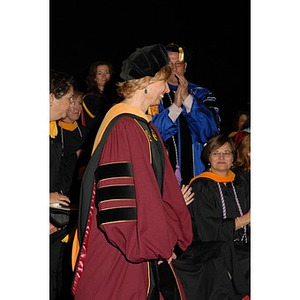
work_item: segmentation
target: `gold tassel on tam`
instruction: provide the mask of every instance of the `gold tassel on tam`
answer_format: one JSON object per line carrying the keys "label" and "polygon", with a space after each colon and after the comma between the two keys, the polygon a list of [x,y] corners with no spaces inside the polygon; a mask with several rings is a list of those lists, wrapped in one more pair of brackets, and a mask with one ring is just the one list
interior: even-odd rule
{"label": "gold tassel on tam", "polygon": [[179,62],[183,62],[184,60],[184,51],[182,47],[180,47],[178,48],[179,54],[179,60],[178,58]]}

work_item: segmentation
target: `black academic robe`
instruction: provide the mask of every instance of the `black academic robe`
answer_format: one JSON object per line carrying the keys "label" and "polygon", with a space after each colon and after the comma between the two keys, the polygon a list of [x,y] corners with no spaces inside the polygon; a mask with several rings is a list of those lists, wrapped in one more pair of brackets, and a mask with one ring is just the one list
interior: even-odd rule
{"label": "black academic robe", "polygon": [[[59,192],[70,197],[70,190],[73,183],[76,183],[76,166],[78,161],[78,157],[76,153],[82,146],[85,140],[87,132],[86,128],[80,124],[75,123],[74,125],[58,121],[58,134],[56,139],[60,141],[62,149],[61,154],[61,159],[59,171],[57,179],[57,188]],[[70,200],[73,202],[73,199]]]}
{"label": "black academic robe", "polygon": [[61,142],[60,139],[55,138],[51,138],[49,135],[49,149],[50,147],[49,154],[49,168],[50,174],[49,191],[52,192],[57,192],[59,191],[59,187],[57,185],[57,180],[59,172],[61,160],[62,150]]}
{"label": "black academic robe", "polygon": [[[237,206],[231,182],[227,182],[225,187],[224,183],[220,183],[225,202],[226,210],[226,219],[223,218],[224,212],[221,201],[219,189],[216,181],[210,178],[197,176],[191,183],[191,187],[195,193],[195,199],[189,206],[192,219],[193,231],[193,243],[174,263],[174,268],[184,287],[188,300],[205,299],[242,299],[242,297],[250,293],[250,229],[247,225],[246,232],[245,238],[243,228],[235,232],[235,225],[234,218],[240,216],[239,210]],[[250,207],[249,192],[249,186],[247,181],[243,178],[236,176],[233,182],[243,214],[247,213]]]}
{"label": "black academic robe", "polygon": [[83,110],[81,116],[81,124],[87,128],[87,135],[83,147],[85,150],[83,160],[85,165],[87,165],[91,156],[91,153],[95,137],[102,122],[105,116],[108,111],[113,105],[104,92],[100,92],[97,88],[93,88],[88,90],[87,94],[84,95],[83,100]]}

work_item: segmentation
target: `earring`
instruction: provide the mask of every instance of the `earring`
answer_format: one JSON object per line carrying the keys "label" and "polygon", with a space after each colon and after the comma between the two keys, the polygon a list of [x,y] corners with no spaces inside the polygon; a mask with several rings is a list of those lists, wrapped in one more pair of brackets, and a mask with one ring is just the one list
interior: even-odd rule
{"label": "earring", "polygon": [[146,95],[148,93],[147,89],[145,89],[144,92]]}

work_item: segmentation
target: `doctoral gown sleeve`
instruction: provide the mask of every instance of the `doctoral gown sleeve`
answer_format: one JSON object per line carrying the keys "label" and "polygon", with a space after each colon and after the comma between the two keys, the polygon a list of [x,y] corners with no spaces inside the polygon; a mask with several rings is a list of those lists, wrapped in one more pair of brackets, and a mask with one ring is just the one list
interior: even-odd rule
{"label": "doctoral gown sleeve", "polygon": [[212,112],[206,105],[199,100],[195,100],[195,96],[192,95],[194,99],[191,110],[188,114],[185,108],[183,109],[182,113],[186,120],[192,135],[193,140],[200,143],[206,143],[211,138],[219,133],[219,131]]}
{"label": "doctoral gown sleeve", "polygon": [[234,234],[235,228],[235,223],[233,218],[223,219],[221,202],[218,194],[217,187],[216,183],[210,180],[203,179],[199,179],[194,181],[191,185],[193,190],[195,194],[195,199],[189,206],[189,211],[190,209],[192,219],[194,236],[199,240],[204,241],[233,241]]}
{"label": "doctoral gown sleeve", "polygon": [[214,94],[206,88],[201,87],[197,86],[193,86],[195,87],[192,87],[191,94],[193,94],[194,97],[203,103],[209,108],[213,115],[218,128],[220,127],[221,118],[220,117],[219,113],[219,109],[218,105],[217,100]]}
{"label": "doctoral gown sleeve", "polygon": [[[203,103],[193,95],[192,96],[194,100],[193,102],[191,111],[187,114],[186,108],[183,106],[182,114],[186,120],[192,136],[194,142],[205,143],[211,138],[219,133],[219,131],[215,121],[214,116],[210,109]],[[178,121],[174,122],[170,119],[169,115],[169,108],[164,108],[160,103],[159,109],[160,113],[154,116],[153,117],[152,121],[158,129],[164,141],[175,135],[178,131]]]}
{"label": "doctoral gown sleeve", "polygon": [[[102,153],[100,161],[100,167],[112,168],[117,164],[119,171],[122,167],[127,175],[104,178],[97,182],[97,194],[102,195],[104,190],[108,188],[117,195],[121,189],[125,189],[128,197],[124,199],[117,198],[102,199],[97,207],[99,215],[109,212],[115,212],[99,223],[100,229],[104,231],[107,238],[111,243],[121,250],[129,261],[138,263],[142,261],[161,258],[166,259],[170,257],[177,242],[183,249],[187,247],[191,241],[192,235],[190,216],[175,178],[168,179],[169,174],[174,175],[168,163],[165,174],[164,199],[159,188],[152,166],[148,140],[144,132],[134,119],[125,117],[117,122],[111,132]],[[127,215],[123,215],[117,212],[130,211]],[[171,189],[170,185],[174,185]]]}

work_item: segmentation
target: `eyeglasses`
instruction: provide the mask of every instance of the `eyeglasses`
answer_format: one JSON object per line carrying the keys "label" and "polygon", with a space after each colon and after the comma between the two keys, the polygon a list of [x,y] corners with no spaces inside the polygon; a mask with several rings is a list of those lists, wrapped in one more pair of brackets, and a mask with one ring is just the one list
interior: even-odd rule
{"label": "eyeglasses", "polygon": [[214,157],[221,157],[221,155],[225,155],[223,156],[228,157],[232,155],[232,151],[217,152],[216,150],[216,152],[212,152],[211,155]]}
{"label": "eyeglasses", "polygon": [[169,64],[168,64],[170,67],[175,66],[176,68],[180,67],[184,65],[184,62],[174,62],[176,63],[169,62]]}

